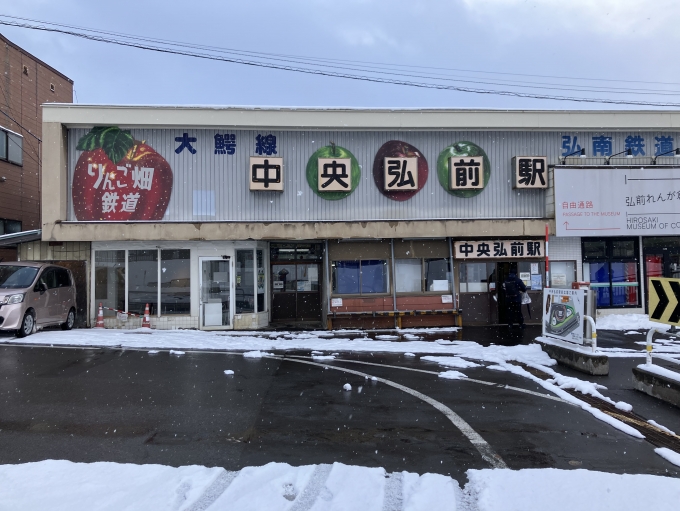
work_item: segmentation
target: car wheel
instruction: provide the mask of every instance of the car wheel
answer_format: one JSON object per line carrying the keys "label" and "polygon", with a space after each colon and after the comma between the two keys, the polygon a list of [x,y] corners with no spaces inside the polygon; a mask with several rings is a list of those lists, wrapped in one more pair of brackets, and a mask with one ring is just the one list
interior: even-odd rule
{"label": "car wheel", "polygon": [[62,330],[71,330],[73,327],[75,320],[75,313],[74,309],[71,309],[68,314],[66,321],[63,323],[61,325]]}
{"label": "car wheel", "polygon": [[33,332],[35,325],[35,320],[31,312],[26,312],[22,321],[20,329],[17,332],[17,337],[23,338],[29,335]]}

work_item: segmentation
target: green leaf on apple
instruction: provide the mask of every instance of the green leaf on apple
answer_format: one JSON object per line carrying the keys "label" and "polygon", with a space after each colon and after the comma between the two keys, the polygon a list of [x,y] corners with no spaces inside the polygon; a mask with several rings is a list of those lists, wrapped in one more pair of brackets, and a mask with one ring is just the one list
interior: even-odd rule
{"label": "green leaf on apple", "polygon": [[[440,184],[449,194],[463,198],[470,198],[479,195],[487,187],[490,177],[491,166],[489,158],[483,149],[474,143],[465,141],[461,141],[453,144],[447,147],[440,153],[437,163],[437,173]],[[450,158],[455,157],[470,157],[473,156],[483,156],[483,182],[484,188],[471,190],[451,190],[449,186],[450,172]]]}
{"label": "green leaf on apple", "polygon": [[[354,155],[348,150],[331,142],[330,145],[321,148],[314,152],[308,161],[306,168],[306,175],[308,183],[311,189],[320,197],[327,200],[340,200],[350,195],[356,188],[359,184],[361,179],[361,170],[358,162]],[[318,158],[351,158],[351,185],[349,190],[345,192],[324,192],[318,190]]]}
{"label": "green leaf on apple", "polygon": [[100,146],[100,136],[103,131],[107,129],[107,127],[101,126],[96,126],[91,130],[87,134],[80,138],[76,147],[77,150],[86,151],[92,151],[97,149],[102,146]]}
{"label": "green leaf on apple", "polygon": [[129,131],[123,131],[116,127],[110,127],[103,131],[100,136],[100,141],[101,147],[112,162],[117,163],[125,157],[127,153],[134,145],[134,139]]}
{"label": "green leaf on apple", "polygon": [[86,151],[92,151],[101,148],[113,163],[117,163],[124,158],[127,153],[134,145],[134,139],[129,131],[124,131],[117,127],[107,126],[94,126],[87,134],[80,138],[76,147],[77,150]]}

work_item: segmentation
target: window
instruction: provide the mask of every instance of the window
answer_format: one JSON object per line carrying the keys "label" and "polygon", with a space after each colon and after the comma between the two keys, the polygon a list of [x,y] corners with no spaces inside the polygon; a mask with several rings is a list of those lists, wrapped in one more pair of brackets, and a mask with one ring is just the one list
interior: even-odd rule
{"label": "window", "polygon": [[332,274],[333,282],[332,289],[335,294],[379,294],[388,292],[388,283],[387,260],[360,260],[358,261],[336,261],[332,263]]}
{"label": "window", "polygon": [[422,292],[422,261],[419,259],[395,259],[396,271],[395,275],[396,291],[399,293],[418,292]]}
{"label": "window", "polygon": [[56,281],[57,287],[71,287],[71,281],[69,273],[66,269],[58,268],[55,269],[56,277]]}
{"label": "window", "polygon": [[0,267],[0,289],[18,289],[30,286],[37,274],[38,268],[33,267],[17,266],[4,265]]}
{"label": "window", "polygon": [[424,259],[424,266],[425,282],[426,286],[425,291],[433,292],[450,291],[450,284],[451,278],[450,263],[449,259],[438,258],[440,259]]}
{"label": "window", "polygon": [[[591,288],[596,292],[598,308],[632,307],[639,306],[638,247],[638,238],[609,238],[604,240],[583,240],[583,247],[584,260],[583,267],[583,277],[591,281]],[[593,250],[596,245],[598,250]]]}
{"label": "window", "polygon": [[99,303],[114,310],[104,310],[104,316],[116,316],[115,309],[142,315],[148,302],[151,315],[169,315],[190,314],[191,299],[191,283],[190,278],[191,254],[189,249],[152,249],[150,250],[112,250],[96,251],[94,269],[96,308]]}
{"label": "window", "polygon": [[248,250],[236,250],[236,265],[235,269],[236,281],[235,293],[236,307],[236,314],[247,313],[254,313],[254,251],[250,249]]}
{"label": "window", "polygon": [[3,130],[0,130],[0,159],[5,160],[18,165],[23,165],[23,137],[16,133]]}
{"label": "window", "polygon": [[145,310],[145,306],[148,302],[150,313],[155,315],[158,311],[158,249],[152,250],[128,250],[128,312],[139,314],[144,314]]}
{"label": "window", "polygon": [[[99,251],[95,252],[95,292],[96,308],[101,302],[103,306],[119,310],[126,310],[125,293],[125,250],[110,250],[108,251]],[[116,312],[108,309],[104,309],[104,316],[115,316]]]}
{"label": "window", "polygon": [[495,263],[460,263],[459,270],[460,293],[471,292],[481,293],[480,292],[489,292],[489,282],[495,283]]}
{"label": "window", "polygon": [[175,249],[173,250],[161,250],[161,286],[160,293],[161,315],[180,314],[190,314],[190,250],[186,249],[180,250]]}
{"label": "window", "polygon": [[38,280],[34,289],[35,292],[40,290],[39,286],[44,283],[47,289],[54,289],[58,287],[56,273],[56,269],[52,268],[48,268],[42,273]]}
{"label": "window", "polygon": [[18,233],[22,231],[22,225],[21,221],[4,219],[0,219],[0,235]]}
{"label": "window", "polygon": [[450,261],[445,258],[439,258],[435,259],[395,259],[396,273],[395,279],[396,283],[396,289],[398,293],[445,292],[450,291],[450,282],[451,278],[450,265]]}

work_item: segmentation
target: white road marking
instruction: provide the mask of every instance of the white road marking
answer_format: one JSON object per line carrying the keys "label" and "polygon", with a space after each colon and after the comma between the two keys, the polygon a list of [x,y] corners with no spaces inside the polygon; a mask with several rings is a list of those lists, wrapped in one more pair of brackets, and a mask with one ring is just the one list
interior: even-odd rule
{"label": "white road marking", "polygon": [[331,369],[373,379],[400,390],[421,400],[429,404],[442,413],[463,433],[478,451],[484,460],[494,468],[508,468],[506,464],[503,460],[493,449],[468,423],[452,410],[442,403],[420,392],[395,382],[361,372],[346,368],[304,360],[298,358],[286,357],[275,355],[268,355],[263,358],[292,361],[299,363],[317,366],[318,367]]}
{"label": "white road marking", "polygon": [[[529,390],[512,386],[470,378],[464,378],[456,381],[466,382],[464,381],[507,389],[524,393],[564,403],[565,404],[573,404],[558,397]],[[401,366],[346,359],[337,359],[337,358],[330,362],[342,362],[376,366],[424,373],[438,376],[440,372]],[[311,359],[311,357],[295,355],[289,355],[285,358],[296,358]]]}

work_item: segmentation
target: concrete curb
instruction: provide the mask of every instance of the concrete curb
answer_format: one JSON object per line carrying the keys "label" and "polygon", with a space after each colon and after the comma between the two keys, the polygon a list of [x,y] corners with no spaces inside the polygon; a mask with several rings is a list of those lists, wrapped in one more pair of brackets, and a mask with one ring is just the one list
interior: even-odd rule
{"label": "concrete curb", "polygon": [[680,383],[657,374],[635,366],[632,371],[633,373],[633,385],[636,390],[640,391],[680,408]]}
{"label": "concrete curb", "polygon": [[543,342],[539,340],[534,340],[542,347],[543,351],[560,364],[584,373],[592,375],[604,376],[609,374],[609,356],[602,354],[589,354],[579,351]]}

